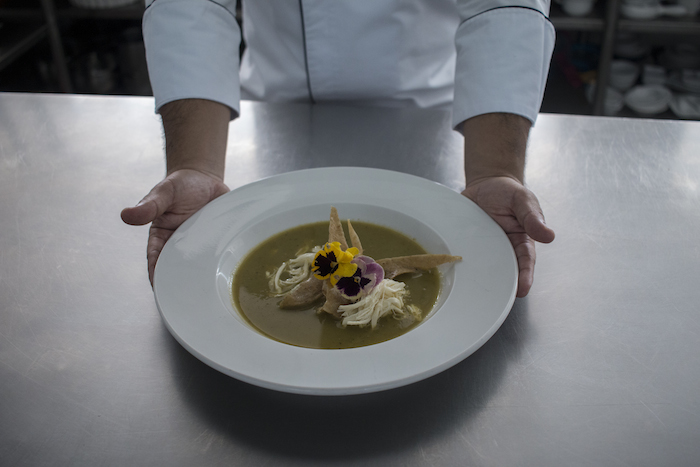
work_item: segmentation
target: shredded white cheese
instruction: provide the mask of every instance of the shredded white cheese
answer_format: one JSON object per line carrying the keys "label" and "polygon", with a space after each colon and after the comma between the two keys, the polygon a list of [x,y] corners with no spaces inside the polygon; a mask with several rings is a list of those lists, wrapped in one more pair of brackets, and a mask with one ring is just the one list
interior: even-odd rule
{"label": "shredded white cheese", "polygon": [[[380,319],[391,314],[396,319],[403,319],[409,316],[419,322],[422,318],[422,311],[416,305],[405,305],[404,300],[408,292],[404,283],[385,278],[371,290],[369,294],[356,302],[339,306],[338,311],[341,315],[343,326],[356,326],[363,327],[369,324],[374,329]],[[278,268],[265,273],[269,280],[270,291],[276,296],[282,296],[288,293],[296,286],[310,277],[311,273],[311,268],[315,255],[322,248],[317,246],[309,250],[300,250],[295,258],[285,261]]]}
{"label": "shredded white cheese", "polygon": [[271,292],[277,296],[283,295],[289,292],[297,285],[310,277],[310,269],[316,253],[321,247],[316,246],[309,252],[300,251],[295,258],[282,263],[275,271],[268,271],[266,274],[269,279],[269,287]]}
{"label": "shredded white cheese", "polygon": [[343,326],[365,326],[369,323],[374,329],[379,319],[392,313],[395,319],[405,318],[408,312],[417,320],[421,320],[422,314],[420,309],[414,305],[404,306],[404,298],[408,292],[404,283],[385,278],[366,296],[354,303],[340,306],[338,310],[341,314]]}

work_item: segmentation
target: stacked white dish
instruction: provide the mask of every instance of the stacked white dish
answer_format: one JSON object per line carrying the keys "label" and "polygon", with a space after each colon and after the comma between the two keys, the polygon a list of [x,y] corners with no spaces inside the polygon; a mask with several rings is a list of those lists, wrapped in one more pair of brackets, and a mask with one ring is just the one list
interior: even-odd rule
{"label": "stacked white dish", "polygon": [[673,113],[680,118],[687,119],[700,119],[700,95],[696,94],[675,94],[670,103],[670,107]]}
{"label": "stacked white dish", "polygon": [[641,59],[651,53],[651,46],[640,39],[638,35],[631,33],[627,33],[621,32],[616,35],[614,50],[615,56],[621,58],[631,60],[636,60]]}
{"label": "stacked white dish", "polygon": [[667,110],[673,96],[670,90],[664,86],[658,85],[639,85],[634,87],[624,95],[624,103],[630,108],[636,112],[643,115],[653,115],[661,113]]}
{"label": "stacked white dish", "polygon": [[631,88],[636,82],[640,74],[639,66],[633,62],[625,60],[615,60],[611,63],[610,80],[610,85],[614,88],[620,91],[625,91]]}
{"label": "stacked white dish", "polygon": [[663,5],[657,0],[624,0],[620,8],[621,15],[630,19],[647,20],[656,18],[660,16],[684,16],[688,13],[686,7],[681,5]]}
{"label": "stacked white dish", "polygon": [[[659,64],[650,63],[650,47],[639,39],[635,34],[620,34],[616,37],[615,56],[625,59],[614,60],[611,64],[609,82],[611,87],[606,94],[605,105],[605,115],[614,115],[625,105],[638,114],[649,116],[660,114],[670,109],[678,117],[686,119],[700,119],[700,46],[688,43],[681,43],[665,47],[663,53],[659,58]],[[656,0],[625,0],[625,4],[648,8]],[[590,89],[588,99],[592,100],[594,90]],[[620,100],[614,91],[619,91],[623,96]]]}
{"label": "stacked white dish", "polygon": [[642,76],[641,80],[643,84],[648,85],[665,85],[667,82],[667,74],[665,68],[657,65],[649,64],[645,64],[642,70]]}
{"label": "stacked white dish", "polygon": [[[604,104],[604,108],[603,110],[605,115],[610,116],[616,115],[624,106],[624,99],[623,94],[612,86],[608,86],[605,91]],[[586,90],[586,97],[589,102],[593,102],[596,92],[596,85],[590,85]]]}
{"label": "stacked white dish", "polygon": [[555,0],[561,4],[563,10],[567,15],[577,17],[588,15],[592,11],[595,1],[596,0]]}
{"label": "stacked white dish", "polygon": [[700,93],[700,70],[691,70],[685,69],[672,72],[668,79],[668,84],[673,90],[682,92],[693,93]]}

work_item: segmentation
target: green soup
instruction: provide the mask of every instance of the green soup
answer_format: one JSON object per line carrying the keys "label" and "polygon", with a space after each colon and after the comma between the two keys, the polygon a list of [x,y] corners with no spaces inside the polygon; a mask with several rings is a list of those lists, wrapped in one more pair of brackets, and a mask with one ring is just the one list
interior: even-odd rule
{"label": "green soup", "polygon": [[[309,251],[312,247],[322,245],[328,240],[328,221],[304,225],[279,233],[260,244],[246,256],[235,272],[232,284],[232,294],[235,307],[249,324],[264,335],[280,342],[303,347],[325,349],[351,348],[370,345],[389,340],[407,332],[418,324],[412,317],[399,320],[389,316],[382,318],[374,329],[370,327],[342,326],[339,320],[326,313],[316,313],[323,303],[323,298],[306,309],[283,310],[277,306],[283,297],[274,297],[270,292],[266,272],[274,270],[285,261],[297,256],[300,250]],[[362,242],[363,254],[378,260],[383,258],[427,253],[415,240],[391,229],[359,221],[353,221],[353,226]],[[406,305],[415,304],[422,310],[424,318],[431,310],[437,299],[440,288],[440,279],[437,268],[420,274],[405,274],[394,279],[405,283],[409,292],[405,301]]]}

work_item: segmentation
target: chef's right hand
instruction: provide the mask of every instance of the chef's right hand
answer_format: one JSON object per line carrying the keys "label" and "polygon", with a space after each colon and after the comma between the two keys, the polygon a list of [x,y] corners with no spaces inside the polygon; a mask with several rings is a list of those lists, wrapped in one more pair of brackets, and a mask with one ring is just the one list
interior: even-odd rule
{"label": "chef's right hand", "polygon": [[160,108],[164,128],[167,168],[167,177],[155,186],[136,206],[123,209],[121,215],[124,222],[131,225],[143,225],[151,223],[147,248],[149,279],[152,285],[156,262],[165,243],[181,224],[210,201],[228,192],[229,188],[223,182],[229,122],[231,117],[231,108],[217,102],[201,99],[185,99],[169,102]]}
{"label": "chef's right hand", "polygon": [[149,279],[152,286],[155,266],[164,244],[181,224],[208,203],[214,199],[228,192],[229,188],[224,184],[223,180],[211,174],[192,169],[182,169],[171,172],[165,179],[159,183],[134,207],[128,207],[122,210],[121,217],[124,222],[131,225],[143,225],[151,223],[147,248],[147,255]]}

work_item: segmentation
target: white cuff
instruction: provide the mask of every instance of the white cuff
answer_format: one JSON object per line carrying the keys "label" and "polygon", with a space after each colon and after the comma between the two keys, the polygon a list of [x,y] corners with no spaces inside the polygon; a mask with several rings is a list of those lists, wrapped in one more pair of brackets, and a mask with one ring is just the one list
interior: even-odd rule
{"label": "white cuff", "polygon": [[498,112],[518,114],[528,119],[534,124],[541,105],[555,39],[554,27],[543,13],[529,8],[514,7],[493,9],[467,19],[459,26],[456,36],[457,58],[453,112],[453,129],[471,117],[487,113]]}
{"label": "white cuff", "polygon": [[240,30],[235,17],[236,0],[215,2],[208,0],[156,0],[146,10],[143,21],[143,31],[149,75],[156,102],[156,113],[166,103],[176,100],[190,98],[208,99],[226,105],[232,109],[232,119],[237,116],[240,108],[239,63]]}

